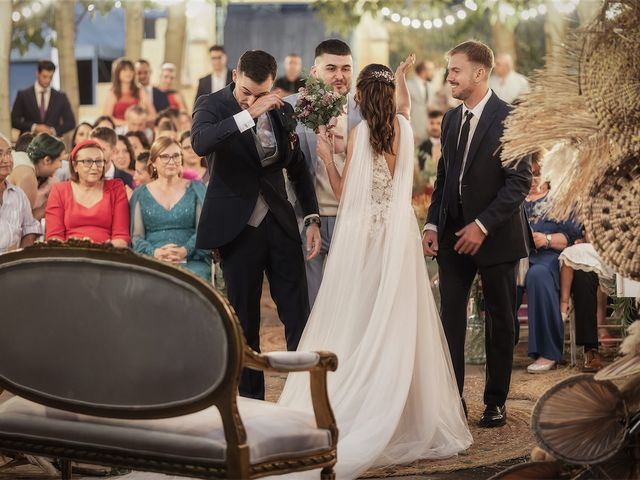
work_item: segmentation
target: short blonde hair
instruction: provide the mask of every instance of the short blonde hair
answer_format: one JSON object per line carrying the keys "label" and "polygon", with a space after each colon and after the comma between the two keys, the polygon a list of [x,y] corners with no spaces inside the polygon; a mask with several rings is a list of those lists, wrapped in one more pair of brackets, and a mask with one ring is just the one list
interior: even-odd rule
{"label": "short blonde hair", "polygon": [[456,54],[463,53],[466,55],[470,62],[479,64],[486,68],[488,75],[494,67],[494,55],[492,50],[488,46],[481,42],[472,40],[461,43],[449,51],[446,56],[448,59]]}

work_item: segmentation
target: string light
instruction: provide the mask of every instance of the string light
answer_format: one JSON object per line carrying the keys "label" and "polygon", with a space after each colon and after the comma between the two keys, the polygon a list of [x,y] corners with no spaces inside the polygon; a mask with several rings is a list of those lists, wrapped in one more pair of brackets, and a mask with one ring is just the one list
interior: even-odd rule
{"label": "string light", "polygon": [[[469,11],[477,11],[479,7],[475,0],[465,0],[463,6],[447,13],[443,17],[433,18],[416,18],[394,11],[387,7],[381,9],[382,16],[389,19],[395,23],[400,23],[404,26],[416,29],[421,27],[427,30],[439,29],[446,25],[451,26],[457,22],[467,19],[469,15]],[[528,8],[518,12],[514,6],[505,2],[501,2],[498,6],[498,11],[502,17],[512,17],[517,15],[521,20],[525,21],[536,18],[547,13],[547,7],[542,3],[535,7]],[[553,0],[554,6],[562,13],[570,13],[575,10],[580,0]]]}

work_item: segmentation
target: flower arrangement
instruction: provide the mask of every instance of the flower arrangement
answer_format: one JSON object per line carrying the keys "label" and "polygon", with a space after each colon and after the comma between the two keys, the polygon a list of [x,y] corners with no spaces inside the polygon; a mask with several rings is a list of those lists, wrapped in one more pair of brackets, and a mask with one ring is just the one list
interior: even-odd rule
{"label": "flower arrangement", "polygon": [[347,97],[334,91],[332,86],[317,78],[309,77],[306,82],[304,87],[300,88],[298,97],[294,111],[294,117],[305,126],[315,131],[324,126],[328,126],[331,119],[338,116],[342,113],[347,101]]}

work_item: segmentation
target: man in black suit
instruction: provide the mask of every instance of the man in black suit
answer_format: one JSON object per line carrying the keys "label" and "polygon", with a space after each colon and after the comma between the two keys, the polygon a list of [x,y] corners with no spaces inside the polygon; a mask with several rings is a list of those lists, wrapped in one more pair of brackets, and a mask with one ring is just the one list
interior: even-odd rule
{"label": "man in black suit", "polygon": [[149,62],[145,59],[139,59],[134,65],[137,83],[144,89],[145,89],[150,99],[152,99],[156,113],[170,107],[169,99],[167,94],[151,84],[151,68]]}
{"label": "man in black suit", "polygon": [[212,74],[200,78],[195,99],[197,101],[200,96],[205,94],[214,93],[220,90],[232,82],[232,72],[227,67],[227,58],[223,47],[219,45],[214,45],[209,50],[212,68]]}
{"label": "man in black suit", "polygon": [[37,72],[35,85],[20,91],[18,93],[11,112],[12,126],[19,130],[21,134],[25,132],[38,133],[47,133],[57,136],[61,136],[75,128],[76,122],[69,102],[65,94],[52,88],[51,83],[56,67],[51,61],[45,60],[39,62]]}
{"label": "man in black suit", "polygon": [[527,256],[531,238],[522,204],[529,190],[532,178],[530,162],[526,159],[514,165],[504,166],[500,158],[500,141],[504,128],[503,124],[511,109],[488,88],[488,80],[493,64],[493,52],[481,42],[469,41],[459,45],[448,53],[448,79],[453,96],[465,103],[445,114],[442,129],[442,156],[438,166],[436,183],[424,230],[423,245],[425,255],[436,257],[438,262],[441,299],[441,316],[461,396],[464,383],[464,348],[466,328],[466,308],[471,284],[478,271],[481,279],[487,315],[486,330],[486,381],[484,395],[485,408],[479,423],[480,427],[494,427],[506,424],[505,402],[508,394],[511,375],[516,307],[516,267],[519,259]]}
{"label": "man in black suit", "polygon": [[[250,347],[259,352],[260,302],[264,271],[269,281],[271,294],[277,306],[280,318],[284,325],[288,350],[296,350],[309,313],[309,306],[303,254],[300,247],[301,240],[294,210],[287,198],[283,173],[285,169],[303,210],[307,227],[307,260],[319,254],[321,244],[319,226],[318,206],[313,183],[295,133],[296,122],[291,118],[292,108],[277,95],[270,92],[277,70],[276,60],[266,52],[256,50],[243,53],[233,74],[233,83],[220,91],[200,97],[196,103],[192,128],[192,148],[200,156],[206,156],[212,172],[198,226],[196,248],[218,249],[229,299],[238,316]],[[244,369],[240,385],[240,395],[264,399],[264,379],[261,372]]]}

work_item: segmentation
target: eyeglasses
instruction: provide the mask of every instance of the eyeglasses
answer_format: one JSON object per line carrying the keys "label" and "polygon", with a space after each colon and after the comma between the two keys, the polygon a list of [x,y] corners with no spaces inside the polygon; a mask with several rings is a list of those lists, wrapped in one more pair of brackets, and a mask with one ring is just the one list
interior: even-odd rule
{"label": "eyeglasses", "polygon": [[162,161],[164,165],[168,165],[171,160],[174,164],[178,164],[180,163],[182,158],[182,154],[180,153],[176,153],[171,155],[169,154],[162,154],[158,155],[158,158]]}
{"label": "eyeglasses", "polygon": [[95,166],[100,169],[104,167],[105,163],[105,161],[101,159],[84,159],[82,160],[76,160],[75,163],[83,165],[83,167],[89,169],[93,166]]}
{"label": "eyeglasses", "polygon": [[12,153],[13,151],[10,147],[9,149],[2,151],[4,150],[0,150],[0,158],[7,157],[7,158],[12,156]]}

